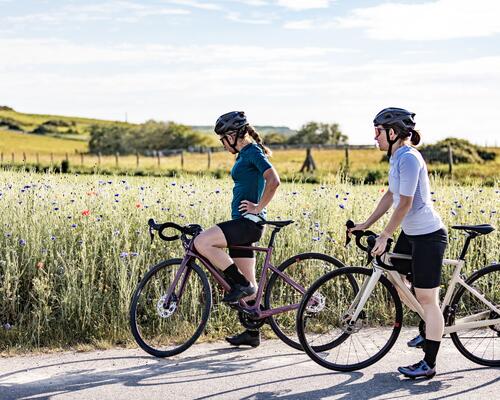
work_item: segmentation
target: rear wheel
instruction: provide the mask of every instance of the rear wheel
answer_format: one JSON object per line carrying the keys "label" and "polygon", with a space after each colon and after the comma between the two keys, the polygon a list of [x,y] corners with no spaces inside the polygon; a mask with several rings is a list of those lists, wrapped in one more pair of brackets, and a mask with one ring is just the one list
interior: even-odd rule
{"label": "rear wheel", "polygon": [[[472,361],[481,365],[496,367],[500,367],[500,323],[495,323],[487,326],[461,331],[450,333],[453,342],[459,351],[467,358]],[[451,302],[451,307],[455,310],[454,317],[452,324],[460,324],[461,320],[464,322],[471,321],[478,321],[490,319],[500,319],[500,315],[494,311],[483,302],[463,287],[460,287]],[[473,288],[498,309],[500,305],[500,264],[495,264],[487,267],[480,270],[471,276],[465,283]]]}
{"label": "rear wheel", "polygon": [[[130,324],[132,333],[136,341],[143,350],[157,357],[168,357],[181,353],[187,349],[196,341],[203,331],[209,317],[212,301],[211,289],[206,274],[195,263],[190,263],[178,281],[170,297],[166,298],[167,294],[182,263],[182,259],[171,259],[152,267],[139,284],[132,298],[130,310]],[[184,281],[184,286],[181,292],[181,288]]]}
{"label": "rear wheel", "polygon": [[319,253],[304,253],[292,257],[283,262],[277,269],[283,273],[304,288],[304,292],[298,290],[291,286],[280,276],[276,272],[272,273],[266,288],[264,300],[264,305],[266,309],[276,308],[295,304],[297,307],[287,312],[278,314],[268,318],[271,327],[276,335],[284,342],[295,349],[302,350],[296,332],[296,311],[304,293],[311,284],[317,279],[328,272],[345,266],[342,262],[330,256]]}
{"label": "rear wheel", "polygon": [[[331,272],[320,278],[309,288],[304,296],[297,314],[297,331],[300,342],[311,359],[325,368],[340,371],[351,371],[367,367],[381,359],[392,347],[396,341],[401,328],[403,316],[401,301],[394,287],[384,276],[380,277],[359,316],[354,320],[353,316],[355,309],[353,305],[359,302],[357,295],[373,274],[373,270],[360,267],[345,267]],[[309,302],[316,296],[322,296],[325,300],[323,308],[319,313],[311,314],[308,309]],[[351,281],[355,280],[356,286]]]}

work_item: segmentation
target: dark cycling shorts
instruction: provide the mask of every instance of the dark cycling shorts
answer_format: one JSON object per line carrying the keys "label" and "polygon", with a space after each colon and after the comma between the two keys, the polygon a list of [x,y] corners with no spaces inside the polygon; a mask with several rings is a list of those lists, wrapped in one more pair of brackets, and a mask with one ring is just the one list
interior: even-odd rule
{"label": "dark cycling shorts", "polygon": [[412,255],[412,260],[403,260],[391,259],[391,263],[397,267],[398,272],[406,274],[411,272],[412,280],[414,287],[419,288],[435,288],[440,286],[442,264],[445,250],[448,242],[448,238],[446,229],[442,228],[434,232],[428,234],[418,235],[406,235],[402,230],[394,249],[394,253],[407,254]]}
{"label": "dark cycling shorts", "polygon": [[[217,224],[223,232],[227,242],[228,246],[250,246],[254,243],[259,241],[263,233],[263,226],[260,226],[256,223],[246,218],[240,218],[228,221]],[[254,258],[254,250],[236,249],[229,248],[229,255],[233,258]]]}

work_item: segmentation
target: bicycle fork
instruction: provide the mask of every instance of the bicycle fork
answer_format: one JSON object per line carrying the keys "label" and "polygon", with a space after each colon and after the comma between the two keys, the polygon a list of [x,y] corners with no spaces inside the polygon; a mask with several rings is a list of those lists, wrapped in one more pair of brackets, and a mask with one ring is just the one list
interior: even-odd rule
{"label": "bicycle fork", "polygon": [[351,305],[347,311],[347,316],[351,316],[350,324],[354,324],[360,315],[368,299],[371,295],[383,272],[381,268],[374,267],[373,272],[369,279],[367,279],[363,282],[362,286],[356,296]]}

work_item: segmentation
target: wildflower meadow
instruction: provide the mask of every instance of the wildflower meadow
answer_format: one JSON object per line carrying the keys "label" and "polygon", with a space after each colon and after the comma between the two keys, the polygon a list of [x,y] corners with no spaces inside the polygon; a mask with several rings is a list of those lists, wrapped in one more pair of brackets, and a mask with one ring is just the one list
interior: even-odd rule
{"label": "wildflower meadow", "polygon": [[[182,256],[181,242],[150,241],[147,226],[148,218],[154,218],[160,222],[172,221],[180,224],[199,223],[205,228],[230,218],[231,182],[229,178],[217,179],[207,176],[183,176],[168,178],[48,174],[4,171],[0,175],[0,224],[2,228],[0,239],[0,350],[5,351],[28,350],[33,348],[87,345],[96,347],[132,343],[128,325],[128,311],[131,295],[138,281],[150,267],[164,259]],[[386,188],[382,186],[352,184],[339,180],[326,184],[286,183],[281,185],[268,209],[269,219],[292,219],[296,222],[279,233],[272,262],[276,265],[297,253],[313,251],[327,253],[348,264],[361,265],[366,263],[365,256],[354,246],[344,247],[345,220],[361,221],[369,215]],[[432,181],[433,202],[449,228],[450,240],[446,258],[457,257],[463,245],[463,234],[450,228],[453,224],[489,223],[498,227],[498,214],[500,206],[500,187],[460,186],[436,179]],[[500,260],[500,234],[495,232],[475,240],[468,253],[466,273]],[[234,311],[220,303],[220,293],[214,288],[214,306],[205,337],[218,338],[237,329],[238,321]],[[269,229],[260,243],[265,246],[269,238]],[[384,221],[380,221],[372,230],[380,230]]]}

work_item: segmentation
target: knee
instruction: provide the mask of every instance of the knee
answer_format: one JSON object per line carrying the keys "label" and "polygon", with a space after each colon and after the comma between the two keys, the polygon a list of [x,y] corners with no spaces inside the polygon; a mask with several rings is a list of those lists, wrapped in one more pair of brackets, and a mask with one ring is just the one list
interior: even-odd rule
{"label": "knee", "polygon": [[438,304],[436,297],[436,296],[429,294],[421,294],[421,293],[416,295],[418,302],[423,306],[439,305]]}
{"label": "knee", "polygon": [[201,234],[196,237],[194,241],[194,245],[196,249],[199,253],[204,254],[211,246],[210,242],[207,237],[204,236],[206,235]]}

